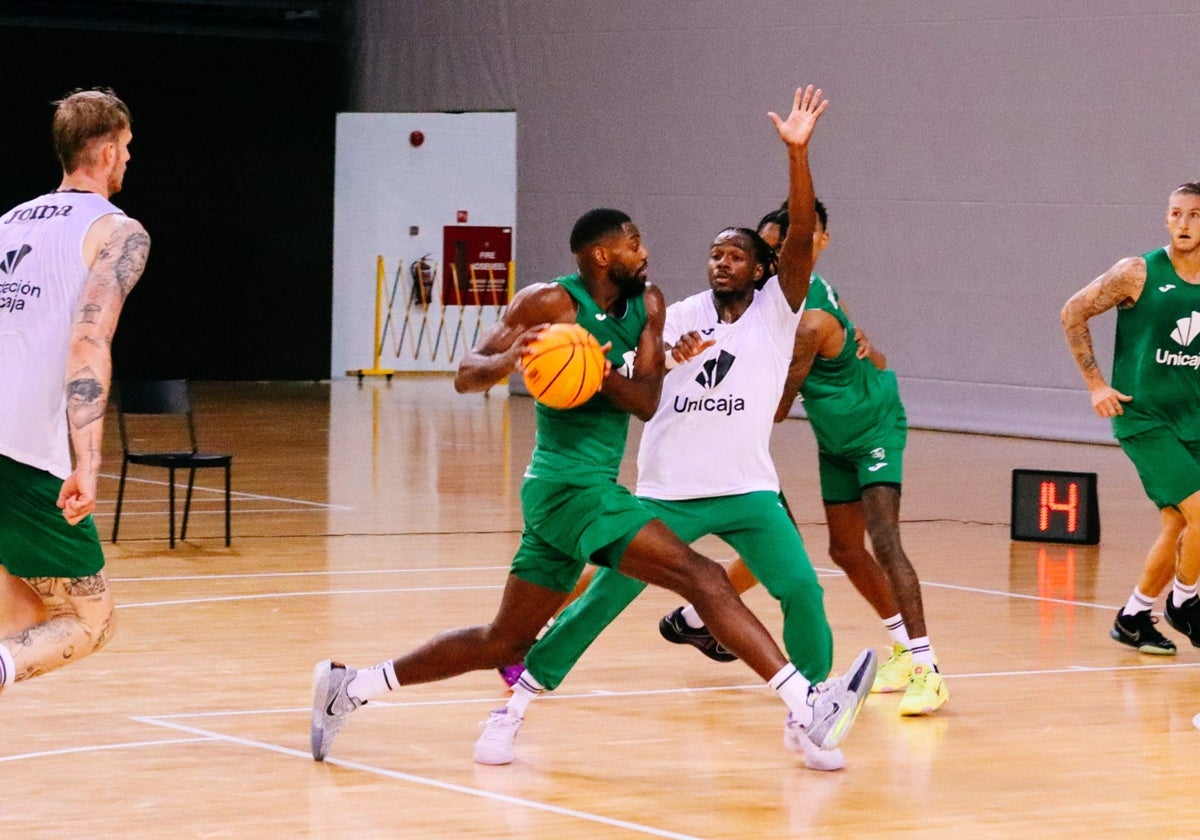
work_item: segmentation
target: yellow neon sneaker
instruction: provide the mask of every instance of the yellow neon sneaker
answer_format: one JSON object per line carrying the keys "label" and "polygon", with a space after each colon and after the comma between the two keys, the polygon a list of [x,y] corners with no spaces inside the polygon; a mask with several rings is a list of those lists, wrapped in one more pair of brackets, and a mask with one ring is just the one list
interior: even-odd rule
{"label": "yellow neon sneaker", "polygon": [[890,693],[907,689],[913,669],[913,662],[911,652],[899,643],[894,643],[889,658],[879,667],[871,689],[871,693]]}
{"label": "yellow neon sneaker", "polygon": [[942,676],[935,667],[917,664],[914,668],[905,694],[900,703],[899,712],[902,716],[913,716],[930,714],[945,704],[949,697],[949,692]]}

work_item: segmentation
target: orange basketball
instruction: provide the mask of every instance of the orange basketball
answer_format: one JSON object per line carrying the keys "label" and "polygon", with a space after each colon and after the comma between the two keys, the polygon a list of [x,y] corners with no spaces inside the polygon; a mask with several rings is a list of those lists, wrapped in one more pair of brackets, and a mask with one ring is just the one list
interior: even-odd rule
{"label": "orange basketball", "polygon": [[605,366],[605,357],[595,337],[577,323],[556,323],[545,328],[527,350],[522,361],[526,386],[533,397],[544,405],[559,409],[571,409],[589,400],[601,387]]}

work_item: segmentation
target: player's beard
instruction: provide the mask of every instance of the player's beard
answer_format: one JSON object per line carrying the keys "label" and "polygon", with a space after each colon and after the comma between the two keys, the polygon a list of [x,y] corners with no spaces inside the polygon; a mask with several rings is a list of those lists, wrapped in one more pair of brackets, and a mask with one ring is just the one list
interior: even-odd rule
{"label": "player's beard", "polygon": [[616,271],[610,272],[610,278],[620,291],[623,297],[632,298],[640,296],[645,293],[646,286],[645,265],[632,272],[624,271]]}

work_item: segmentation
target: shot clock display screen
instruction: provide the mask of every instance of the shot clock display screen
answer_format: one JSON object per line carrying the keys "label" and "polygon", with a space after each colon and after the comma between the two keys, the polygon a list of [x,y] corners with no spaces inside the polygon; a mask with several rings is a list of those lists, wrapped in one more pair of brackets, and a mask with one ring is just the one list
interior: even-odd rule
{"label": "shot clock display screen", "polygon": [[1091,544],[1099,543],[1100,530],[1095,473],[1091,473],[1014,469],[1012,475],[1011,539],[1015,540]]}

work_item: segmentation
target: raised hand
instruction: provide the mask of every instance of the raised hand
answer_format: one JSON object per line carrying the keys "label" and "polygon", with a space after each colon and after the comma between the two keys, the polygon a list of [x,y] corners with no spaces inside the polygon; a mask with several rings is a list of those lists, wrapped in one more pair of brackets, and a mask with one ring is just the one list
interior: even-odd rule
{"label": "raised hand", "polygon": [[823,91],[810,84],[804,88],[798,88],[795,94],[793,108],[786,120],[781,118],[774,112],[769,112],[768,117],[772,120],[781,139],[790,146],[806,146],[818,120],[828,105],[828,100],[822,99]]}
{"label": "raised hand", "polygon": [[691,331],[680,336],[674,345],[669,349],[669,353],[675,364],[681,364],[693,358],[715,344],[715,339],[704,339],[697,331]]}

